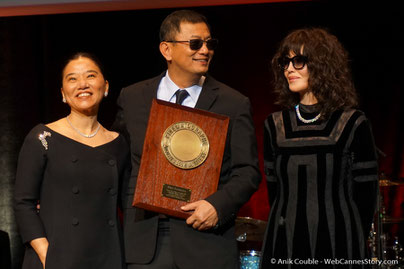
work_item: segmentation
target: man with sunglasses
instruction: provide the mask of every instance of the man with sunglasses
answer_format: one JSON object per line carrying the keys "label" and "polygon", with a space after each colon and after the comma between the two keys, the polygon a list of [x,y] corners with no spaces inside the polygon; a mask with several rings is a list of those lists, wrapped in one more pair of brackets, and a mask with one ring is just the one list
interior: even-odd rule
{"label": "man with sunglasses", "polygon": [[[167,71],[157,77],[131,85],[123,89],[118,100],[119,111],[114,125],[115,129],[127,134],[131,143],[132,173],[131,179],[123,190],[124,198],[124,235],[126,260],[129,269],[182,268],[236,269],[238,265],[238,254],[234,231],[234,223],[238,210],[250,197],[258,187],[261,177],[259,170],[255,134],[248,98],[211,77],[207,73],[218,41],[211,37],[209,26],[204,16],[193,11],[182,10],[171,13],[163,22],[160,29],[160,51],[167,62]],[[201,109],[228,116],[230,120],[218,189],[215,193],[203,200],[187,204],[182,209],[193,213],[186,221],[138,209],[131,206],[141,157],[151,104],[153,98],[174,102],[190,107]]]}

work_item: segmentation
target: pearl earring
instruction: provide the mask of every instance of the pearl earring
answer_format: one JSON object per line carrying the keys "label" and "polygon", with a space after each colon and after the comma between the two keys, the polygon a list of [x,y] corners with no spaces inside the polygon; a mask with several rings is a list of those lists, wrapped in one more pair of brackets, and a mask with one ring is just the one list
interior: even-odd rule
{"label": "pearl earring", "polygon": [[108,92],[106,92],[108,91],[104,92],[104,96],[107,97],[108,96]]}
{"label": "pearl earring", "polygon": [[65,103],[67,102],[65,98],[66,97],[63,97],[62,102]]}

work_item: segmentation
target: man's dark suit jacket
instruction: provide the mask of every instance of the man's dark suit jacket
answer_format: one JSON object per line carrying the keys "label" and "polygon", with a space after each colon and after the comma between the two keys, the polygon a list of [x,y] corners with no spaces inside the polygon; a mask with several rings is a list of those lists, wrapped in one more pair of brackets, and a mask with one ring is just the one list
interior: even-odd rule
{"label": "man's dark suit jacket", "polygon": [[[234,221],[239,208],[246,203],[258,187],[261,177],[258,166],[258,160],[255,133],[251,115],[249,99],[238,92],[208,76],[207,76],[195,108],[201,109],[228,116],[230,120],[218,189],[218,191],[205,199],[214,206],[217,211],[219,219],[219,227],[208,231],[200,232],[188,226],[185,221],[180,219],[170,218],[170,231],[174,260],[179,268],[197,268],[212,269],[237,268],[238,259],[237,246],[234,233]],[[140,163],[144,140],[152,101],[157,95],[157,91],[160,81],[164,74],[157,77],[128,86],[122,90],[118,99],[118,113],[113,128],[127,135],[130,142],[132,165],[132,172],[130,181],[124,184],[123,197],[125,206],[124,211],[124,234],[126,262],[144,264],[151,262],[155,253],[158,229],[158,216],[154,213],[133,208],[131,205]]]}

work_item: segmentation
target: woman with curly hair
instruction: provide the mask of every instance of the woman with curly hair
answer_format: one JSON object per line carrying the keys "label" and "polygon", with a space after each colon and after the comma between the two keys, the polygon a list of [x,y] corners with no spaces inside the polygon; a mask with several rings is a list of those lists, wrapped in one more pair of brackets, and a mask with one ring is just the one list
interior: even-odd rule
{"label": "woman with curly hair", "polygon": [[284,110],[269,115],[265,122],[264,135],[264,164],[271,210],[263,250],[261,268],[290,268],[316,264],[321,268],[326,268],[327,259],[340,259],[359,261],[367,257],[366,241],[375,210],[377,198],[378,179],[376,152],[369,121],[362,112],[353,108],[358,105],[357,95],[351,78],[347,53],[335,36],[321,28],[306,28],[293,31],[283,40],[272,61],[275,90],[278,95],[277,103],[285,107]]}

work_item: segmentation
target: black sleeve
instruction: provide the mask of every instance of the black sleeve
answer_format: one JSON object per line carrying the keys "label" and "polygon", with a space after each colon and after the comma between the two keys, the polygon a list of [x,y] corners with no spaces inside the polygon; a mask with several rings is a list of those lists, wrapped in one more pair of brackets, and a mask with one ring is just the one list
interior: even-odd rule
{"label": "black sleeve", "polygon": [[[129,133],[126,126],[125,115],[125,104],[126,106],[125,99],[125,89],[126,88],[122,89],[118,98],[117,103],[118,110],[116,115],[115,120],[111,128],[111,130],[118,132],[123,135],[125,141],[129,150],[131,141]],[[131,199],[133,199],[133,192],[129,195],[128,192],[131,169],[130,153],[129,151],[128,163],[125,168],[125,174],[122,178],[120,185],[120,206],[125,210],[128,206],[131,207]]]}
{"label": "black sleeve", "polygon": [[264,171],[266,176],[266,180],[268,193],[268,199],[271,206],[275,200],[277,192],[277,179],[275,175],[275,160],[273,143],[272,137],[270,129],[269,124],[270,117],[265,122],[264,128],[263,143],[264,165]]}
{"label": "black sleeve", "polygon": [[368,231],[373,220],[377,202],[378,186],[378,172],[377,157],[371,128],[368,120],[364,119],[358,126],[355,131],[353,139],[350,148],[352,167],[353,189],[353,199],[358,209],[360,215],[365,234]]}
{"label": "black sleeve", "polygon": [[47,159],[45,146],[41,142],[38,136],[40,134],[35,127],[26,138],[20,151],[18,162],[16,177],[15,192],[14,198],[16,203],[14,203],[16,218],[20,234],[24,243],[28,243],[36,238],[42,237],[46,237],[44,226],[37,212],[37,204],[40,197],[40,191]]}
{"label": "black sleeve", "polygon": [[252,119],[250,101],[246,98],[238,106],[238,111],[229,130],[230,134],[230,143],[231,165],[231,170],[230,177],[227,183],[223,185],[219,190],[205,199],[214,206],[217,211],[219,219],[219,224],[222,225],[234,219],[241,206],[249,200],[251,196],[257,189],[261,180],[261,177],[258,165],[258,161],[257,146],[254,125]]}

